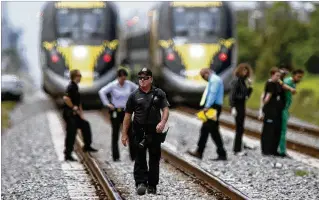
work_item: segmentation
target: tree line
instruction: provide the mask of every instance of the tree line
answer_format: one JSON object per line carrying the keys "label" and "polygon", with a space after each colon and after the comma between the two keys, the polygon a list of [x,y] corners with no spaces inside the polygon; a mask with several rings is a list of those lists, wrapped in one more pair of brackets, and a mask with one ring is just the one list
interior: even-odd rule
{"label": "tree line", "polygon": [[301,68],[312,74],[319,74],[319,9],[317,8],[310,14],[310,18],[307,22],[299,21],[297,15],[287,2],[277,2],[266,8],[264,18],[258,20],[254,30],[250,29],[248,25],[248,11],[237,11],[237,31],[239,54],[238,62],[249,62],[255,70],[255,75],[258,80],[263,80],[267,78],[269,69],[274,66],[283,67],[288,69]]}

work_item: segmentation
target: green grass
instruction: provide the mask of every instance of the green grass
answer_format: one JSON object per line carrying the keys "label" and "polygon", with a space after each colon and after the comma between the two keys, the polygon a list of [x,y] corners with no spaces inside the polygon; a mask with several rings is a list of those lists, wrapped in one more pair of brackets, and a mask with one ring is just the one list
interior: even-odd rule
{"label": "green grass", "polygon": [[[319,126],[319,75],[307,75],[303,78],[302,82],[297,85],[297,93],[293,97],[293,103],[290,108],[290,115],[296,117],[300,119]],[[253,84],[253,92],[250,98],[247,102],[247,108],[258,110],[260,105],[260,97],[264,89],[265,82],[258,82],[258,81]],[[228,95],[224,98],[225,106],[229,107]]]}
{"label": "green grass", "polygon": [[16,103],[11,101],[7,101],[3,102],[2,100],[1,105],[1,130],[4,130],[8,128],[10,124],[9,114],[14,107]]}
{"label": "green grass", "polygon": [[295,170],[295,175],[298,176],[304,176],[308,175],[308,172],[303,170]]}

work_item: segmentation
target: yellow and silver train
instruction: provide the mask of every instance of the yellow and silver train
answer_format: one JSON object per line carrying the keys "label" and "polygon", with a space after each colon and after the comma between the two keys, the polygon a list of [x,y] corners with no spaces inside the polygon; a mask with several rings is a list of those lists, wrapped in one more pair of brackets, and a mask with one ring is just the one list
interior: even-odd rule
{"label": "yellow and silver train", "polygon": [[80,92],[88,99],[92,98],[96,99],[99,89],[111,81],[116,77],[116,55],[118,44],[117,28],[118,26],[118,15],[115,5],[111,2],[47,2],[42,12],[40,53],[43,76],[43,89],[48,93],[54,96],[61,96],[64,92],[69,81],[69,71],[73,69],[79,69],[82,74],[82,80],[79,86]]}
{"label": "yellow and silver train", "polygon": [[[154,75],[155,83],[166,92],[170,100],[176,102],[184,101],[194,103],[199,103],[201,96],[207,84],[199,75],[199,71],[203,68],[209,67],[222,77],[224,82],[226,91],[229,89],[229,83],[232,78],[232,72],[237,62],[237,47],[235,38],[235,21],[232,9],[227,2],[161,2],[154,8],[140,15],[136,15],[127,22],[125,38],[126,52],[126,56],[133,64],[133,72],[138,71],[141,67],[146,66],[151,68]],[[142,16],[147,16],[145,21]]]}

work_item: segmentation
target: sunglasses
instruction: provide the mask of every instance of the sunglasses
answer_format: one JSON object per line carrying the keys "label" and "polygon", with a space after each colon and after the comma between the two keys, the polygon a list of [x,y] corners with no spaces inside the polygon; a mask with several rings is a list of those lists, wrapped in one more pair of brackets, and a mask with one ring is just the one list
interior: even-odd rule
{"label": "sunglasses", "polygon": [[148,76],[143,77],[145,76],[143,76],[138,77],[139,80],[149,80],[151,78]]}

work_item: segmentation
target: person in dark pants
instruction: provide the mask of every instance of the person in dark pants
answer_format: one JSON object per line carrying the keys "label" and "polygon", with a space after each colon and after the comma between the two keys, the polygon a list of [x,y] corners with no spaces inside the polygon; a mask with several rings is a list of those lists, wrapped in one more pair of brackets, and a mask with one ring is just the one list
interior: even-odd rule
{"label": "person in dark pants", "polygon": [[[132,115],[134,112],[133,125],[133,131],[135,140],[136,150],[137,149],[134,167],[134,176],[136,189],[139,195],[144,195],[148,185],[148,193],[156,194],[157,188],[156,188],[159,182],[159,167],[161,155],[161,135],[168,119],[169,113],[168,103],[165,92],[158,88],[152,86],[152,73],[148,68],[144,68],[138,73],[139,83],[139,89],[135,90],[129,97],[126,106],[125,115],[123,125],[122,142],[125,147],[127,145],[128,135],[128,129]],[[146,154],[147,148],[149,153],[149,161],[147,167]],[[160,110],[164,111],[163,112],[162,118]],[[143,144],[143,147],[138,145]]]}
{"label": "person in dark pants", "polygon": [[235,137],[233,150],[235,155],[245,155],[242,151],[242,139],[244,131],[244,124],[246,112],[246,101],[250,96],[252,92],[251,81],[249,78],[252,70],[249,64],[245,63],[241,63],[243,64],[239,64],[235,71],[235,75],[236,77],[232,82],[231,87],[231,91],[229,97],[231,109],[231,114],[235,117],[236,127],[236,135]]}
{"label": "person in dark pants", "polygon": [[263,100],[263,114],[264,112],[263,121],[263,126],[261,138],[261,149],[263,155],[271,155],[278,156],[279,154],[277,150],[279,144],[281,132],[282,120],[283,101],[281,99],[282,89],[289,90],[293,93],[295,93],[295,89],[290,87],[283,83],[280,79],[282,74],[278,68],[273,67],[270,72],[271,78],[266,82]]}
{"label": "person in dark pants", "polygon": [[223,160],[227,160],[227,155],[223,145],[222,137],[219,131],[219,117],[221,113],[223,101],[224,89],[223,83],[220,77],[214,73],[208,68],[204,68],[206,69],[202,69],[200,73],[203,79],[209,82],[208,83],[207,90],[205,90],[203,97],[205,100],[204,112],[208,111],[209,108],[214,108],[217,112],[216,116],[216,120],[209,119],[205,122],[203,124],[200,131],[200,137],[198,143],[198,147],[196,151],[188,151],[188,155],[189,154],[196,157],[202,159],[204,150],[205,149],[209,133],[210,133],[217,147],[217,151],[218,157],[213,161]]}
{"label": "person in dark pants", "polygon": [[[99,91],[99,95],[101,99],[103,104],[109,108],[109,112],[112,126],[112,155],[114,161],[119,161],[120,156],[119,151],[118,145],[119,133],[122,122],[123,122],[125,113],[124,110],[128,98],[131,93],[139,87],[136,84],[128,80],[127,81],[128,72],[124,69],[119,69],[117,76],[118,78],[105,86]],[[133,146],[133,141],[131,129],[130,125],[129,132],[129,143],[131,160],[135,160],[135,150]],[[106,94],[111,94],[111,104],[109,101]]]}
{"label": "person in dark pants", "polygon": [[80,94],[78,90],[78,84],[81,80],[81,75],[80,71],[75,69],[75,70],[70,71],[70,77],[71,81],[67,88],[66,93],[63,97],[64,103],[63,118],[66,123],[66,129],[65,148],[64,152],[65,160],[76,161],[71,155],[75,141],[77,129],[81,129],[82,134],[84,141],[84,145],[83,150],[85,151],[96,152],[97,150],[91,147],[92,139],[92,135],[90,125],[88,121],[84,119],[82,107],[80,98]]}

